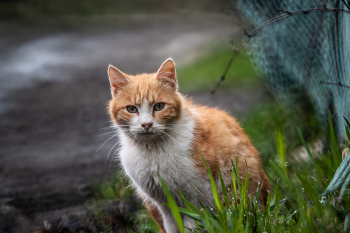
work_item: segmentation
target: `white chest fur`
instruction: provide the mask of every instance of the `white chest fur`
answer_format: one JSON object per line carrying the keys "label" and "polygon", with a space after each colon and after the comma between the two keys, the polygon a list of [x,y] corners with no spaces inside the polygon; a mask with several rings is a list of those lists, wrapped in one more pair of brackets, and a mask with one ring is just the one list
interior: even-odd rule
{"label": "white chest fur", "polygon": [[[180,189],[188,201],[198,204],[196,198],[200,199],[202,203],[206,203],[207,199],[203,197],[203,193],[206,197],[211,194],[211,189],[210,182],[204,177],[202,177],[199,171],[195,169],[192,155],[194,135],[195,121],[192,117],[184,115],[180,121],[173,125],[174,129],[169,131],[165,141],[160,139],[151,144],[139,143],[134,141],[121,132],[121,146],[120,157],[122,165],[126,173],[132,180],[142,198],[147,199],[156,205],[162,214],[165,230],[170,233],[178,232],[177,225],[170,210],[162,204],[167,201],[158,178],[158,173],[165,182],[173,196],[177,201],[179,205],[183,205],[178,196],[178,190]],[[184,219],[184,222],[188,222],[191,226],[196,226],[190,221]],[[199,194],[196,190],[200,190]]]}
{"label": "white chest fur", "polygon": [[164,179],[170,189],[173,193],[177,192],[179,188],[186,190],[190,184],[198,176],[197,172],[193,170],[193,163],[191,159],[191,154],[195,121],[189,116],[183,118],[173,126],[174,130],[168,131],[168,136],[151,143],[137,143],[125,135],[121,134],[121,143],[122,147],[120,153],[120,159],[126,173],[133,181],[135,186],[143,191],[150,199],[162,199],[162,195],[159,194],[160,184],[157,175],[158,174]]}

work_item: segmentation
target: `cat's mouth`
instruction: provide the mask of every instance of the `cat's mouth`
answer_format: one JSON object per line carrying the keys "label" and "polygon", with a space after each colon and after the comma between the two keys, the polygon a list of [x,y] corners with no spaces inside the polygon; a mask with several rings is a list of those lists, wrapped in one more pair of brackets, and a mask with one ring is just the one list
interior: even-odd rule
{"label": "cat's mouth", "polygon": [[142,140],[153,140],[158,137],[158,133],[155,130],[151,129],[149,130],[140,130],[135,132],[135,131],[130,134],[130,137],[135,140],[137,141]]}
{"label": "cat's mouth", "polygon": [[138,136],[134,139],[144,141],[155,140],[155,139],[157,136],[158,135],[154,132],[138,132],[137,135]]}
{"label": "cat's mouth", "polygon": [[152,135],[156,135],[154,134],[156,133],[152,132],[146,131],[148,132],[142,132],[138,133],[138,135],[145,136]]}

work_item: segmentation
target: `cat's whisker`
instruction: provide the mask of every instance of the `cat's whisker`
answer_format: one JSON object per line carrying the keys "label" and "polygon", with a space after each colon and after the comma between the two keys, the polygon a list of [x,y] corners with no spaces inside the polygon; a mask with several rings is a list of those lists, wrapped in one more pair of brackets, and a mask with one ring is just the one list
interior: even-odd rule
{"label": "cat's whisker", "polygon": [[126,125],[124,126],[125,125],[116,127],[116,129],[127,129],[132,127]]}
{"label": "cat's whisker", "polygon": [[[111,158],[109,166],[109,173],[111,170],[111,166],[112,162],[115,162],[116,160],[117,155],[116,157],[116,155],[118,151],[116,148],[115,152],[114,152],[112,157]],[[117,144],[119,144],[120,140],[118,140]]]}
{"label": "cat's whisker", "polygon": [[107,127],[105,127],[98,130],[106,130],[114,128],[111,126]]}
{"label": "cat's whisker", "polygon": [[96,136],[98,137],[109,134],[113,133],[117,133],[114,131],[110,131],[112,132],[109,132],[98,135]]}
{"label": "cat's whisker", "polygon": [[113,159],[117,160],[117,155],[116,157],[118,150],[115,150],[115,151],[112,158],[111,157],[111,161]]}
{"label": "cat's whisker", "polygon": [[[107,157],[106,162],[108,159],[110,154],[114,147],[118,145],[120,141],[119,139],[109,151],[107,155]],[[105,165],[106,165],[106,164],[105,163]]]}
{"label": "cat's whisker", "polygon": [[117,136],[118,136],[118,134],[114,134],[116,135],[113,135],[109,138],[97,149],[95,153],[97,153],[109,140]]}
{"label": "cat's whisker", "polygon": [[113,125],[99,129],[101,130],[116,129],[118,128],[116,127],[127,127],[130,125]]}
{"label": "cat's whisker", "polygon": [[135,141],[137,137],[137,134],[134,133],[130,131],[129,131],[127,132],[126,132],[128,137],[133,138],[131,139]]}

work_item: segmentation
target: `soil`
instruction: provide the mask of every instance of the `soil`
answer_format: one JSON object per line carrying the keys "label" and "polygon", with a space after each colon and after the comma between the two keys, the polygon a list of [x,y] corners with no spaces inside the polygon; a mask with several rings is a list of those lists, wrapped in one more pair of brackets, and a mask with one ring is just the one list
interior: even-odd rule
{"label": "soil", "polygon": [[[119,169],[117,163],[112,161],[111,148],[116,144],[116,139],[110,140],[97,150],[109,137],[109,130],[103,129],[110,125],[105,106],[111,96],[106,71],[108,63],[112,63],[128,73],[147,72],[155,71],[166,57],[172,56],[178,64],[183,64],[192,60],[201,54],[203,47],[221,38],[226,38],[237,31],[232,22],[222,15],[200,13],[188,15],[160,15],[156,16],[138,15],[139,23],[132,17],[133,26],[110,29],[99,29],[67,31],[61,28],[42,31],[40,28],[3,32],[0,44],[1,55],[0,76],[0,175],[0,232],[28,232],[36,228],[35,232],[73,232],[84,229],[88,232],[96,232],[102,230],[96,225],[78,219],[91,215],[91,209],[85,204],[90,197],[82,191],[86,184],[107,178]],[[192,98],[198,102],[222,108],[237,116],[244,116],[251,106],[265,98],[265,91],[260,90],[235,90],[229,93],[217,93],[214,97],[210,97],[209,91],[202,93],[191,93]],[[126,219],[118,210],[113,216],[119,219],[116,224],[122,229]],[[126,200],[126,212],[134,211],[136,200]],[[107,209],[118,204],[102,204]],[[123,16],[123,22],[128,23],[128,17]]]}

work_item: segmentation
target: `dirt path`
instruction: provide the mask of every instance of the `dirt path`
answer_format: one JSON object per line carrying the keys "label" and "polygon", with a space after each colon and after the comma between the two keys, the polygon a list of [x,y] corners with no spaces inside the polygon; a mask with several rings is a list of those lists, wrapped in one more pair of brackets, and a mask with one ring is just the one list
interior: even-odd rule
{"label": "dirt path", "polygon": [[[136,15],[132,20],[124,16],[120,19],[126,24],[134,22],[130,30],[124,26],[120,30],[101,32],[101,30],[70,32],[61,31],[57,32],[51,31],[43,33],[35,30],[25,37],[20,33],[8,35],[4,32],[0,44],[1,55],[0,74],[0,200],[0,232],[23,232],[43,224],[44,219],[52,221],[66,214],[78,211],[87,199],[78,191],[81,185],[110,176],[113,172],[115,164],[110,163],[112,155],[107,160],[107,155],[116,141],[110,139],[97,153],[96,151],[109,137],[108,130],[102,130],[110,124],[105,110],[110,94],[106,72],[107,64],[111,63],[130,73],[154,71],[165,58],[172,56],[178,64],[184,64],[199,55],[203,46],[221,38],[226,38],[236,30],[224,16],[212,14],[196,14],[191,16],[182,15],[158,16]],[[218,94],[210,100],[209,94],[195,94],[193,97],[196,101],[222,107],[232,113],[240,115],[244,114],[252,103],[259,102],[264,94],[260,89],[253,92],[236,91],[230,94]],[[11,44],[5,39],[11,39]]]}

